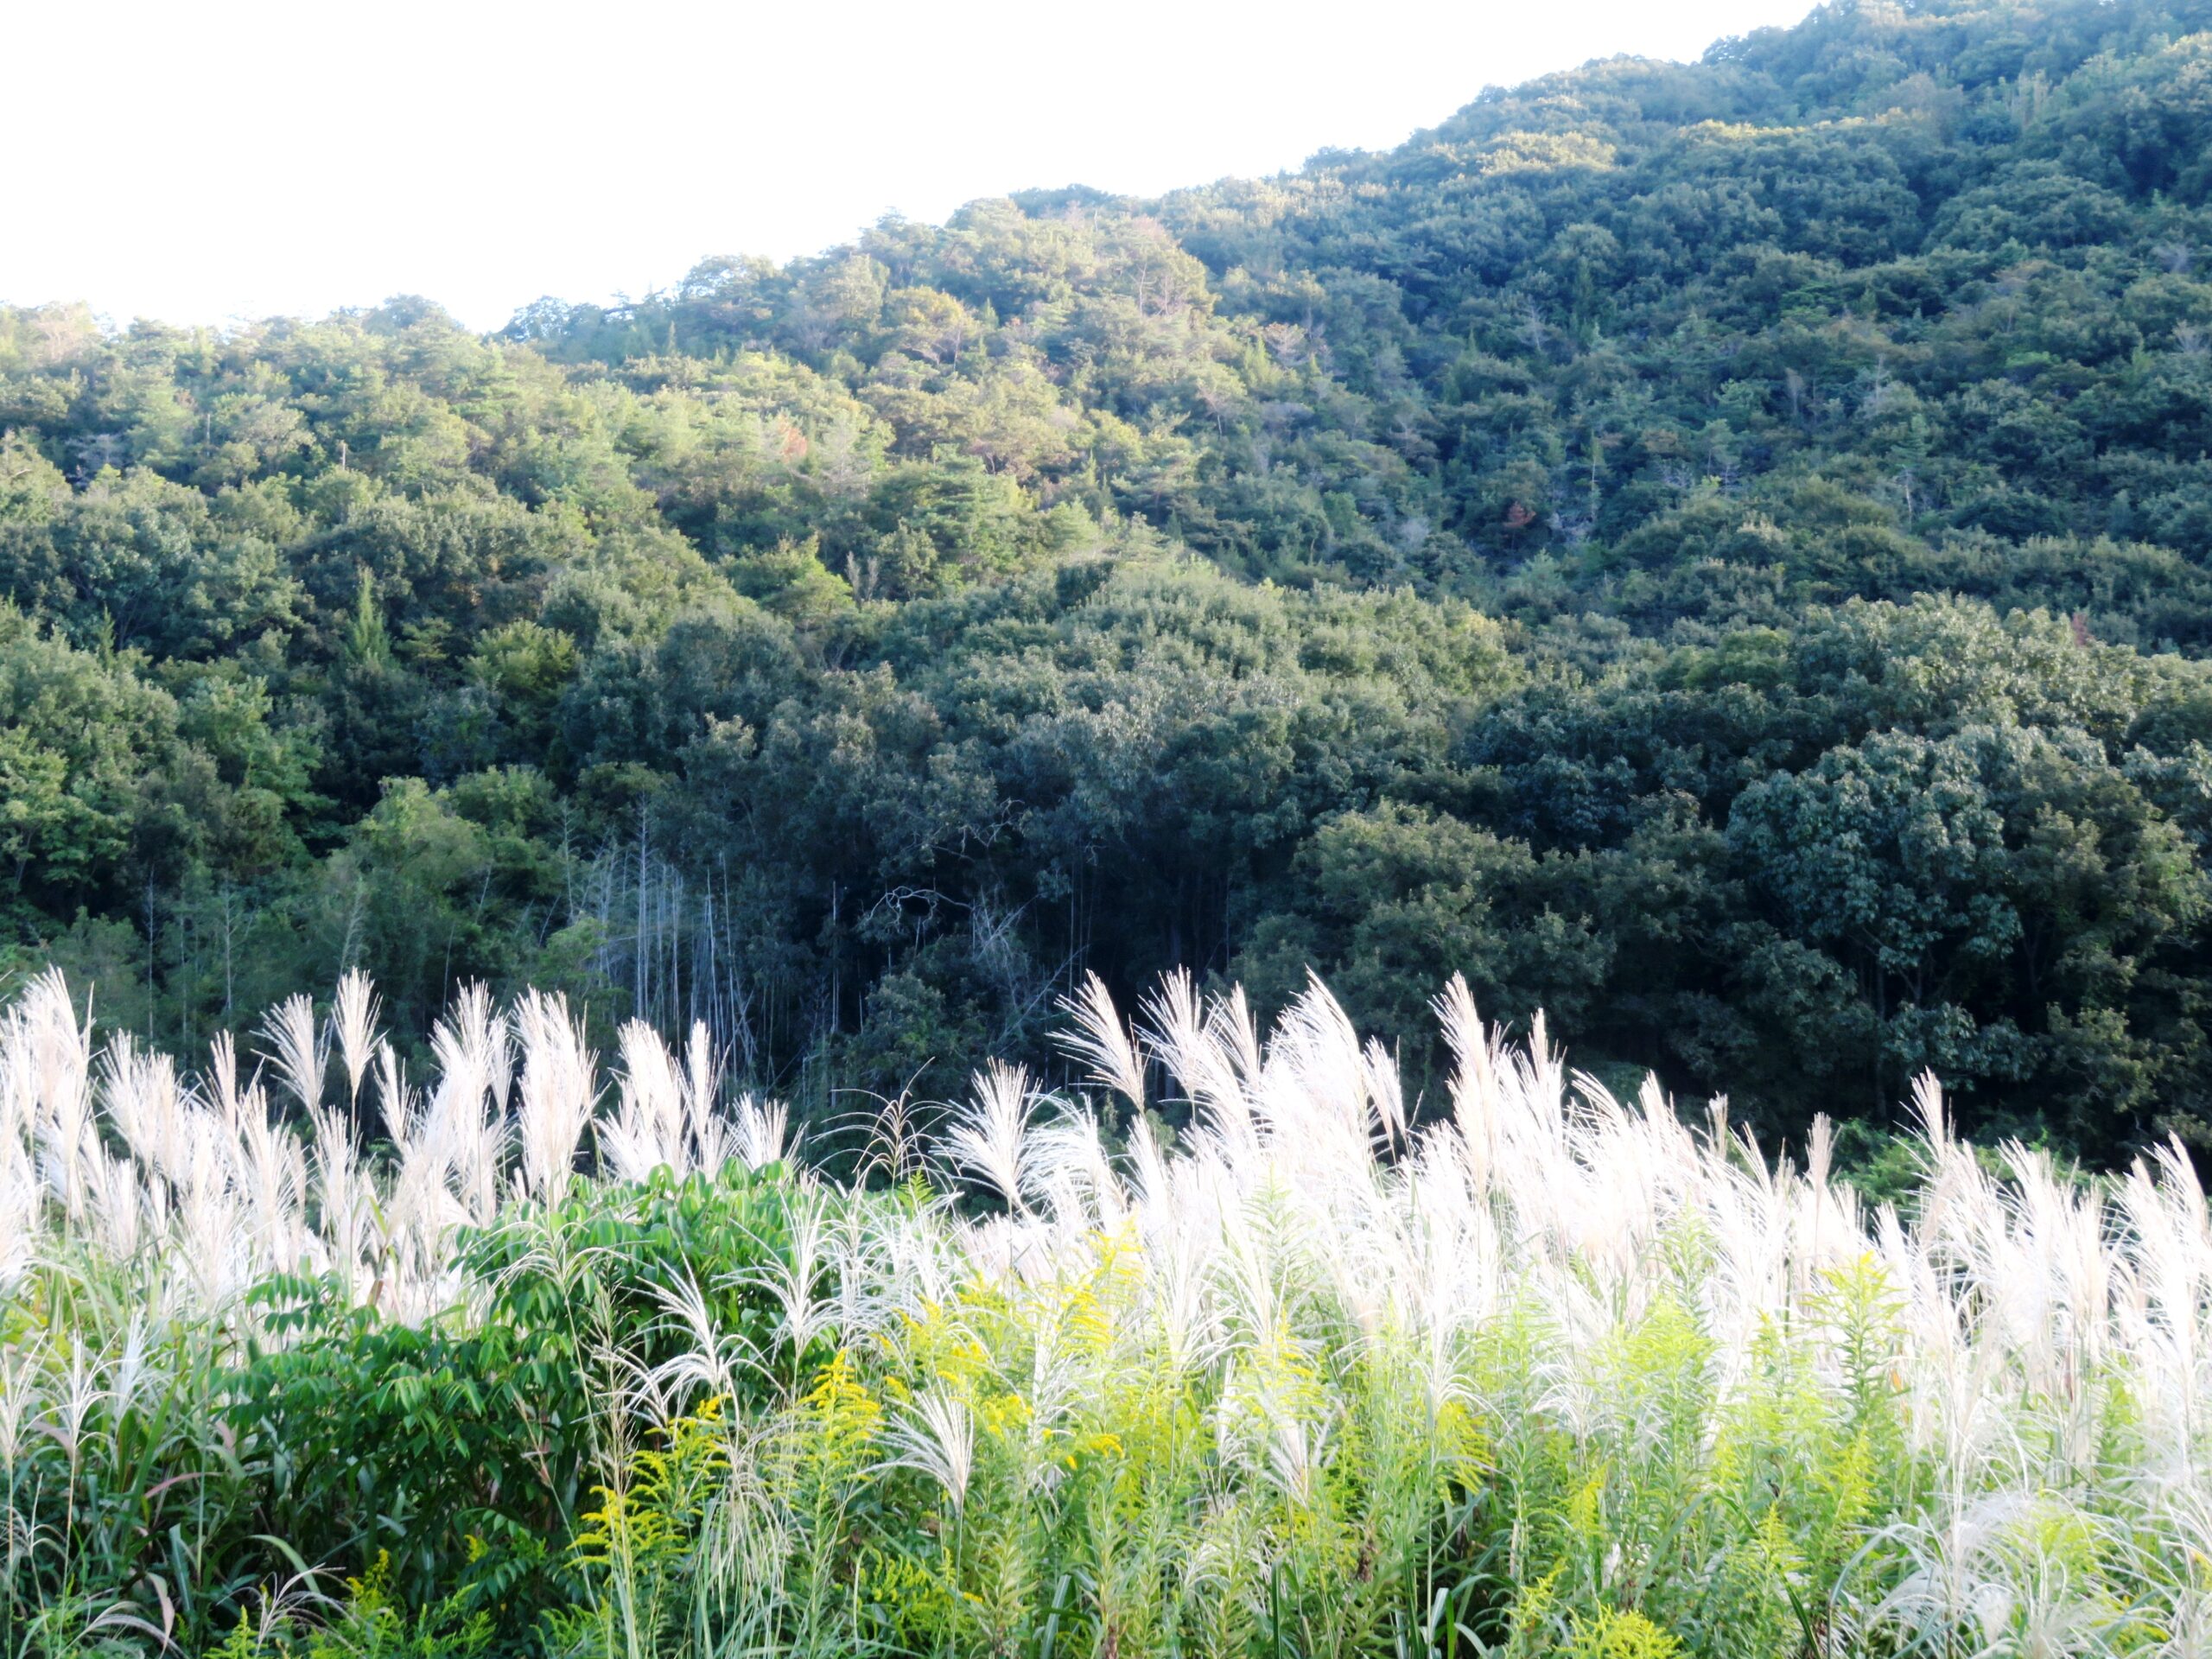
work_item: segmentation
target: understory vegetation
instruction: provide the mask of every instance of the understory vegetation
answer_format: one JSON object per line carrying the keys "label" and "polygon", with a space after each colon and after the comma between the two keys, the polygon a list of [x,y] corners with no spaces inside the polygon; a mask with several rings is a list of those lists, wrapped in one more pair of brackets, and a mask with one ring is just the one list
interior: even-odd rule
{"label": "understory vegetation", "polygon": [[1452,1061],[1446,1097],[1416,1122],[1392,1058],[1315,982],[1260,1037],[1244,996],[1166,980],[1128,1024],[1093,980],[1065,1012],[1079,1089],[1055,1095],[995,1063],[942,1115],[893,1100],[816,1166],[778,1109],[724,1088],[702,1027],[677,1052],[632,1021],[608,1077],[559,996],[464,994],[435,1032],[435,1071],[415,1079],[382,1034],[371,986],[349,977],[323,1016],[302,996],[270,1012],[249,1064],[224,1037],[193,1073],[124,1034],[96,1051],[82,1008],[48,975],[0,1014],[0,1444],[7,1501],[1,1627],[9,1659],[68,1655],[770,1655],[1784,1656],[2201,1655],[2212,1641],[2212,1232],[2199,1179],[2177,1142],[2116,1178],[2085,1181],[2018,1142],[1980,1156],[1955,1137],[1934,1081],[1918,1085],[1910,1200],[1872,1210],[1834,1173],[1824,1120],[1801,1168],[1774,1162],[1718,1103],[1692,1128],[1653,1083],[1627,1103],[1565,1064],[1541,1025],[1514,1044],[1453,980],[1435,1008]]}

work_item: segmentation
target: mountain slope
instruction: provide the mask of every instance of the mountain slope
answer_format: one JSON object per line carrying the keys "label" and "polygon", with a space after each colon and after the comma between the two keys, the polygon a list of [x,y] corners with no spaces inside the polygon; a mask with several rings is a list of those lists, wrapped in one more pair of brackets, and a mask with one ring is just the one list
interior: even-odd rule
{"label": "mountain slope", "polygon": [[2046,1131],[2095,1156],[2209,1122],[2204,845],[2212,830],[2212,5],[1837,5],[1677,67],[1614,60],[1484,98],[1402,148],[1136,203],[1076,188],[972,205],[943,228],[888,221],[818,259],[705,262],[672,291],[618,309],[543,302],[480,340],[423,301],[219,334],[139,324],[118,334],[61,308],[0,315],[0,901],[17,956],[99,976],[115,1018],[185,1037],[360,960],[416,1024],[467,976],[567,984],[605,1014],[706,1020],[749,1074],[830,1107],[836,1088],[947,1091],[985,1049],[1034,1045],[1083,968],[1131,988],[1173,963],[1237,975],[1278,1000],[1319,965],[1363,1019],[1417,1033],[1426,997],[1455,969],[1500,1015],[1551,1009],[1587,1062],[1736,1090],[1740,1110],[1788,1133],[1815,1109],[1882,1117],[1920,1065],[1942,1070],[1986,1126]]}

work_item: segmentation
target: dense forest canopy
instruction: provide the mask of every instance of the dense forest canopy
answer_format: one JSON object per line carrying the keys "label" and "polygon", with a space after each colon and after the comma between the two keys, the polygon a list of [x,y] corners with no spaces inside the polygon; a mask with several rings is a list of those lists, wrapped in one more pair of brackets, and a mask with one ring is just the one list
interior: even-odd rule
{"label": "dense forest canopy", "polygon": [[1837,0],[1797,27],[1719,43],[1696,66],[1612,60],[1480,99],[1401,148],[1140,201],[1074,188],[974,203],[942,227],[889,219],[818,258],[705,261],[671,291],[615,308],[541,302],[480,338],[425,301],[218,331],[103,323],[62,305],[0,312],[0,964],[58,963],[98,985],[101,1014],[182,1047],[348,965],[372,970],[405,1029],[471,978],[568,988],[599,1015],[705,1021],[741,1074],[829,1115],[844,1090],[942,1093],[982,1052],[1045,1054],[1058,1000],[1092,969],[1125,994],[1179,963],[1281,1004],[1319,969],[1361,1021],[1403,1033],[1408,1077],[1432,1076],[1426,1001],[1456,970],[1494,1016],[1549,1015],[1601,1076],[1644,1068],[1785,1135],[1818,1109],[1883,1120],[1923,1066],[1954,1086],[1967,1121],[2107,1159],[2155,1134],[2212,1129],[2212,3]]}

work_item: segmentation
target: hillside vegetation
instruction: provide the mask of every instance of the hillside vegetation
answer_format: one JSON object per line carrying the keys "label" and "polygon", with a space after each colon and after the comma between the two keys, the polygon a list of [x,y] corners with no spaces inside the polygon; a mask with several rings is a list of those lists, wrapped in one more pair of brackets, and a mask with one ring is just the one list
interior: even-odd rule
{"label": "hillside vegetation", "polygon": [[986,1052],[1048,1065],[1054,1002],[1090,969],[1124,995],[1180,963],[1281,1009],[1317,967],[1433,1103],[1445,1077],[1424,1005],[1454,970],[1497,1018],[1551,1009],[1599,1076],[1731,1095],[1740,1120],[1800,1140],[1815,1111],[1884,1120],[1923,1066],[1955,1089],[1962,1122],[2113,1162],[2168,1134],[2212,1135],[2205,846],[2212,830],[2212,41],[2205,3],[1864,3],[1719,47],[1690,67],[1613,60],[1481,99],[1400,149],[1137,202],[1075,188],[975,203],[942,227],[891,221],[791,265],[709,259],[668,292],[616,308],[541,303],[479,338],[425,302],[217,331],[102,325],[64,306],[0,315],[0,961],[96,982],[102,1021],[186,1048],[350,967],[375,972],[407,1055],[460,984],[562,990],[594,1020],[702,1021],[738,1074],[820,1122],[855,1090],[944,1096]]}

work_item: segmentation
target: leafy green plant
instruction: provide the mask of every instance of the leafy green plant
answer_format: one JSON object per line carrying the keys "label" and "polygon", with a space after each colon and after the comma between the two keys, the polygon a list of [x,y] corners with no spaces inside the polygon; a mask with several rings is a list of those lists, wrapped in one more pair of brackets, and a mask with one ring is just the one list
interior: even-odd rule
{"label": "leafy green plant", "polygon": [[[774,1301],[763,1276],[785,1254],[786,1187],[779,1174],[731,1167],[715,1177],[659,1175],[636,1187],[586,1185],[549,1207],[524,1208],[458,1243],[458,1264],[479,1283],[480,1305],[410,1325],[350,1301],[336,1277],[271,1276],[252,1291],[257,1330],[230,1390],[227,1423],[268,1467],[262,1528],[318,1564],[388,1562],[389,1581],[416,1601],[461,1581],[496,1592],[511,1619],[558,1600],[567,1569],[545,1541],[566,1536],[588,1503],[594,1471],[607,1453],[610,1398],[677,1347],[666,1296],[680,1284],[708,1286],[706,1312],[721,1333],[773,1353]],[[743,1380],[756,1396],[770,1386],[772,1372],[746,1370]]]}
{"label": "leafy green plant", "polygon": [[683,1351],[690,1336],[673,1302],[681,1292],[696,1292],[699,1310],[717,1336],[748,1357],[733,1376],[739,1401],[756,1402],[801,1376],[812,1344],[788,1342],[791,1298],[804,1303],[827,1294],[819,1261],[793,1262],[791,1221],[797,1192],[785,1170],[730,1162],[711,1174],[659,1169],[639,1184],[582,1185],[548,1208],[518,1210],[457,1241],[458,1265],[487,1288],[490,1321],[530,1335],[533,1345],[521,1356],[518,1383],[543,1399],[565,1401],[570,1424],[588,1425],[596,1347],[611,1346],[648,1370]]}

